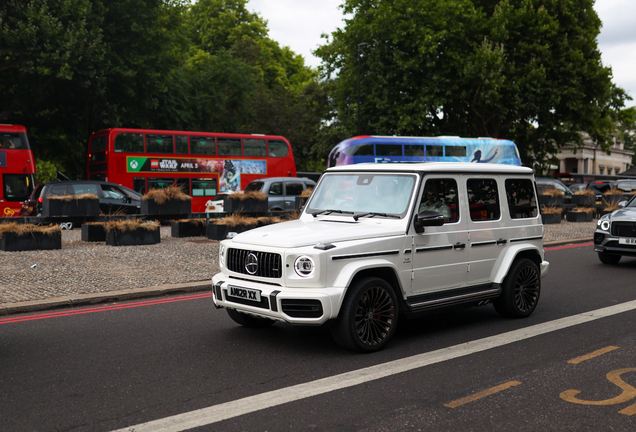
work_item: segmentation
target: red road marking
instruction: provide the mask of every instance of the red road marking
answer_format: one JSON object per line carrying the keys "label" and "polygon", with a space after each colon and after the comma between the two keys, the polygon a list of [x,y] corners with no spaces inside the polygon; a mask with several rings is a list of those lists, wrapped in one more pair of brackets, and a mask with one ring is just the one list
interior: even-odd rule
{"label": "red road marking", "polygon": [[202,294],[192,295],[172,298],[166,298],[151,300],[128,303],[103,306],[98,307],[86,308],[79,310],[68,310],[24,316],[0,319],[0,324],[16,323],[19,322],[44,319],[84,314],[91,313],[108,311],[153,305],[206,298],[212,297],[212,293],[206,293]]}
{"label": "red road marking", "polygon": [[591,242],[586,243],[577,244],[562,246],[546,248],[543,250],[548,251],[564,249],[580,247],[589,246],[591,246],[595,243]]}

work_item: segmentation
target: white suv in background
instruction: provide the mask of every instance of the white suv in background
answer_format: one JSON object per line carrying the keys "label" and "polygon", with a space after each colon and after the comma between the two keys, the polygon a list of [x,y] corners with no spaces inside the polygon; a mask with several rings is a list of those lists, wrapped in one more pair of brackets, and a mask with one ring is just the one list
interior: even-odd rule
{"label": "white suv in background", "polygon": [[533,172],[530,168],[494,164],[440,163],[396,164],[360,164],[331,168],[324,173],[298,220],[261,227],[237,235],[219,243],[220,273],[213,276],[214,305],[224,308],[235,322],[250,327],[263,327],[278,321],[308,325],[330,324],[335,341],[347,348],[368,353],[380,349],[391,339],[399,319],[435,308],[459,304],[483,305],[492,302],[499,313],[509,317],[528,317],[539,302],[542,278],[550,266],[544,259],[542,222],[538,209]]}

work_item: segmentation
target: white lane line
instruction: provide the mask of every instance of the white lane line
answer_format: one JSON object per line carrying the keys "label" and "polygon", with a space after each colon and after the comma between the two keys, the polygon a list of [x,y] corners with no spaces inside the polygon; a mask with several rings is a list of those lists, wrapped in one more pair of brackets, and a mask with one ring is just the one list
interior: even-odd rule
{"label": "white lane line", "polygon": [[434,364],[480,352],[544,334],[618,314],[636,309],[636,300],[580,314],[469,342],[357,370],[240,399],[132,426],[116,431],[139,432],[177,432],[208,425],[249,413],[345,388]]}

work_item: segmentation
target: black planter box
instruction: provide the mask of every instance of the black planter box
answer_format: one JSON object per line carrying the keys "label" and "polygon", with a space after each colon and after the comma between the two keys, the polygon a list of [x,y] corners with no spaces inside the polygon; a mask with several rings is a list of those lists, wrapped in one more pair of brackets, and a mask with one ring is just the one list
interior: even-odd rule
{"label": "black planter box", "polygon": [[561,196],[560,196],[538,195],[540,205],[549,206],[563,207],[564,203],[564,198],[565,197]]}
{"label": "black planter box", "polygon": [[253,225],[245,226],[247,225],[237,225],[230,227],[226,225],[220,224],[213,224],[211,223],[207,225],[206,235],[208,239],[217,240],[222,240],[226,238],[228,233],[231,232],[239,233],[247,231],[252,229],[257,227]]}
{"label": "black planter box", "polygon": [[108,230],[106,233],[106,245],[115,246],[146,245],[148,245],[160,243],[160,231],[158,226],[155,230],[150,230],[143,228],[138,228],[134,230],[126,231],[122,231],[115,229]]}
{"label": "black planter box", "polygon": [[308,197],[304,197],[296,196],[295,199],[295,208],[296,210],[300,210],[306,203],[308,199]]}
{"label": "black planter box", "polygon": [[206,236],[206,225],[199,222],[194,221],[171,221],[171,235],[176,238]]}
{"label": "black planter box", "polygon": [[19,236],[15,233],[11,232],[4,232],[0,240],[0,250],[5,251],[17,251],[40,250],[52,250],[61,249],[61,232],[50,234],[38,232],[34,232]]}
{"label": "black planter box", "polygon": [[152,200],[142,200],[141,201],[140,213],[146,215],[187,215],[191,213],[191,200],[169,200],[160,205]]}
{"label": "black planter box", "polygon": [[567,213],[566,217],[568,222],[591,222],[593,219],[593,213],[577,212],[573,212],[571,211]]}
{"label": "black planter box", "polygon": [[607,214],[610,214],[616,210],[602,210],[602,209],[598,211],[599,217],[603,216]]}
{"label": "black planter box", "polygon": [[98,224],[83,224],[81,228],[81,240],[85,242],[101,242],[106,240],[106,233],[104,224],[100,223]]}
{"label": "black planter box", "polygon": [[44,197],[42,204],[42,216],[46,217],[61,216],[99,216],[99,199],[73,199],[69,200],[53,199]]}
{"label": "black planter box", "polygon": [[561,214],[543,214],[541,215],[542,219],[542,222],[544,225],[549,224],[557,224],[561,223]]}
{"label": "black planter box", "polygon": [[241,200],[232,198],[229,196],[224,196],[224,212],[229,213],[235,213],[239,212],[244,213],[266,213],[268,210],[268,200],[258,200],[251,198],[241,199]]}
{"label": "black planter box", "polygon": [[576,194],[572,196],[572,204],[574,204],[580,206],[591,206],[593,205],[595,201],[595,196],[577,195]]}

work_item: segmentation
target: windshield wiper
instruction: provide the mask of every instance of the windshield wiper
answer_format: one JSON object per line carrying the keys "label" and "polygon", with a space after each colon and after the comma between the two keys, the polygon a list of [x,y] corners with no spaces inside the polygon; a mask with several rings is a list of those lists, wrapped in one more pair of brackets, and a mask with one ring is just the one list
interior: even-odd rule
{"label": "windshield wiper", "polygon": [[345,211],[334,209],[326,209],[328,210],[324,210],[317,212],[312,213],[313,218],[314,217],[316,217],[319,215],[335,213],[344,214],[353,214],[353,212],[349,211]]}
{"label": "windshield wiper", "polygon": [[359,218],[366,217],[371,217],[378,216],[396,218],[401,218],[401,216],[395,214],[391,214],[375,212],[366,212],[368,213],[364,213],[357,215],[353,216],[354,220],[356,220],[356,222]]}

